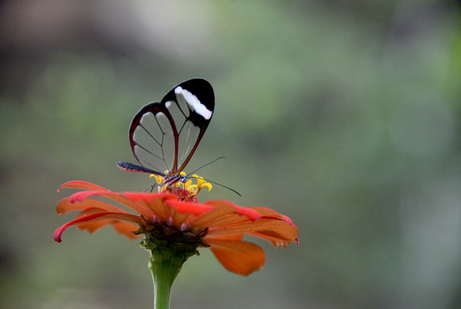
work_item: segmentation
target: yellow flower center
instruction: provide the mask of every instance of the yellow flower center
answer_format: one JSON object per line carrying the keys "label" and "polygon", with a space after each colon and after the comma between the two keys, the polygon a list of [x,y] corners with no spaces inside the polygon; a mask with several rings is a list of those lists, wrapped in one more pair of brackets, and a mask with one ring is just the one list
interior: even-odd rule
{"label": "yellow flower center", "polygon": [[[160,176],[153,174],[150,175],[150,178],[155,178],[157,183],[158,188],[158,192],[167,192],[179,195],[180,192],[183,199],[190,199],[196,197],[203,188],[208,188],[208,192],[212,189],[212,185],[201,177],[195,174],[187,178],[185,172],[181,172],[180,175],[186,177],[184,178],[188,180],[186,182],[178,181],[172,184],[165,183],[165,177]],[[164,172],[167,176],[168,171]]]}

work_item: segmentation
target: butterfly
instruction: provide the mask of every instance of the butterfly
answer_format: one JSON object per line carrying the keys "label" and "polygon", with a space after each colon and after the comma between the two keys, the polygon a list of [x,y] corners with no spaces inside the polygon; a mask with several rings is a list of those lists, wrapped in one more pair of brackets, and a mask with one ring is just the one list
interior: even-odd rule
{"label": "butterfly", "polygon": [[148,173],[163,177],[164,181],[161,186],[165,185],[170,186],[179,182],[185,183],[189,178],[180,174],[189,162],[197,148],[213,116],[215,102],[214,91],[209,82],[203,79],[196,78],[182,82],[167,93],[160,102],[153,102],[146,105],[133,117],[129,130],[129,139],[133,154],[140,165],[136,165],[128,162],[117,162],[118,167],[124,171]]}

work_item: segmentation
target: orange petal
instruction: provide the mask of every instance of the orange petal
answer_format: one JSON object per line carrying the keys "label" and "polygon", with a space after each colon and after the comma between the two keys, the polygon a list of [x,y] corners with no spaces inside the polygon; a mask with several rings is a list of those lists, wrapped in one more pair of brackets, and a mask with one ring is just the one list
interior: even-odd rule
{"label": "orange petal", "polygon": [[212,228],[218,226],[223,226],[233,224],[237,222],[248,220],[244,217],[242,217],[235,213],[230,214],[225,212],[221,209],[217,209],[212,211],[211,211],[195,218],[190,222],[192,226],[200,229],[207,228]]}
{"label": "orange petal", "polygon": [[238,206],[226,201],[215,200],[215,201],[206,202],[205,204],[209,204],[215,207],[214,210],[204,214],[192,221],[190,225],[198,228],[205,228],[210,227],[221,226],[231,224],[242,221],[249,220],[258,220],[261,216],[259,213],[253,210],[249,209],[243,210],[246,208]]}
{"label": "orange petal", "polygon": [[194,219],[195,216],[198,216],[209,211],[214,210],[212,206],[201,204],[189,202],[182,202],[177,200],[177,196],[173,199],[168,199],[160,205],[151,205],[148,207],[155,207],[159,210],[153,212],[160,223],[166,223],[180,228],[185,221],[189,222]]}
{"label": "orange petal", "polygon": [[[244,241],[226,240],[210,237],[206,237],[205,240],[211,245],[210,249],[223,266],[228,270],[234,273],[246,276],[262,268],[265,263],[265,255],[263,250],[257,245]],[[231,240],[234,237],[230,237]]]}
{"label": "orange petal", "polygon": [[133,232],[138,230],[139,228],[139,226],[126,222],[122,222],[118,221],[113,224],[113,228],[119,233],[123,235],[124,235],[130,239],[135,239],[140,237],[143,235],[136,235],[131,232]]}
{"label": "orange petal", "polygon": [[215,242],[219,240],[224,241],[242,241],[242,240],[244,236],[243,234],[233,234],[235,235],[219,236],[207,236],[208,238],[206,239],[210,239]]}
{"label": "orange petal", "polygon": [[251,220],[257,220],[261,217],[260,213],[254,210],[249,207],[245,207],[239,206],[228,201],[222,200],[213,200],[205,203],[205,204],[209,204],[213,206],[218,209],[223,208],[232,207],[239,215],[248,217]]}
{"label": "orange petal", "polygon": [[293,240],[284,240],[279,237],[270,236],[263,233],[250,233],[247,235],[250,235],[258,237],[263,239],[271,243],[275,248],[279,248],[286,247],[293,241],[295,241],[297,243],[298,243],[298,239],[297,238]]}
{"label": "orange petal", "polygon": [[171,216],[171,212],[169,207],[165,202],[172,199],[176,200],[177,196],[171,194],[163,193],[145,193],[129,192],[127,193],[122,193],[122,195],[128,197],[132,201],[139,201],[145,209],[149,210],[160,222],[167,222]]}
{"label": "orange petal", "polygon": [[99,229],[108,225],[112,225],[115,231],[129,238],[130,239],[134,239],[139,237],[142,235],[134,235],[132,232],[139,230],[139,225],[134,224],[126,222],[122,222],[109,219],[103,220],[97,220],[84,223],[77,225],[78,229],[87,231],[90,233],[92,233]]}
{"label": "orange petal", "polygon": [[268,208],[262,207],[257,207],[253,206],[251,207],[247,207],[254,210],[261,214],[261,216],[271,218],[279,218],[291,225],[293,224],[290,218],[277,212],[274,210]]}
{"label": "orange petal", "polygon": [[[208,231],[208,235],[213,236],[222,236],[236,234],[250,234],[257,233],[257,236],[267,240],[274,244],[274,237],[283,241],[297,241],[299,232],[296,226],[287,224],[286,222],[280,219],[262,218],[259,221],[253,221],[247,220],[227,225],[210,227]],[[265,234],[269,237],[264,237]]]}
{"label": "orange petal", "polygon": [[[119,203],[127,207],[148,218],[152,218],[153,216],[152,212],[146,208],[145,203],[136,200],[134,201],[127,197],[123,195],[123,193],[106,192],[102,191],[83,191],[72,194],[69,198],[70,203],[82,202],[86,199],[91,196],[99,196],[104,197]],[[159,198],[158,194],[152,194],[152,199]]]}
{"label": "orange petal", "polygon": [[165,202],[177,211],[181,213],[187,213],[195,215],[200,215],[204,213],[208,212],[214,209],[214,207],[209,205],[188,202],[184,202],[176,200],[169,200]]}
{"label": "orange petal", "polygon": [[58,192],[63,188],[74,188],[90,190],[99,191],[104,191],[108,192],[111,191],[107,189],[102,187],[88,182],[82,181],[70,181],[65,183],[58,188]]}
{"label": "orange petal", "polygon": [[150,193],[130,192],[123,192],[119,194],[126,197],[130,200],[133,201],[141,201],[147,203],[148,203],[154,200],[158,199],[162,201],[166,198],[173,198],[177,199],[177,197],[173,195],[164,193]]}
{"label": "orange petal", "polygon": [[82,216],[75,219],[67,223],[60,227],[55,231],[53,236],[55,241],[61,242],[61,236],[64,231],[70,226],[81,224],[94,220],[108,219],[113,219],[135,223],[141,224],[142,220],[137,216],[129,214],[121,213],[99,212],[101,213],[94,213]]}
{"label": "orange petal", "polygon": [[72,211],[88,209],[89,208],[94,208],[109,212],[126,212],[112,205],[95,199],[87,198],[83,201],[79,203],[71,203],[69,198],[65,198],[59,202],[56,208],[56,212],[59,214],[65,214]]}
{"label": "orange petal", "polygon": [[90,233],[92,233],[99,229],[108,225],[110,225],[114,224],[115,220],[109,219],[101,219],[97,220],[94,220],[87,222],[76,224],[77,228],[80,230],[85,230],[89,232]]}

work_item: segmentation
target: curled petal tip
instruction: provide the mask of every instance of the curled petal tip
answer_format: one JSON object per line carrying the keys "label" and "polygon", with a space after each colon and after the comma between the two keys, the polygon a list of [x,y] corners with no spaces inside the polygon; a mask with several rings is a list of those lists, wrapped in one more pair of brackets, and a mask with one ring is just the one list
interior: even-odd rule
{"label": "curled petal tip", "polygon": [[63,230],[61,226],[60,228],[59,228],[54,232],[53,237],[56,242],[61,243],[62,240],[61,237]]}
{"label": "curled petal tip", "polygon": [[288,217],[284,215],[281,215],[283,222],[284,220],[287,224],[292,225],[293,225],[293,224],[292,220]]}

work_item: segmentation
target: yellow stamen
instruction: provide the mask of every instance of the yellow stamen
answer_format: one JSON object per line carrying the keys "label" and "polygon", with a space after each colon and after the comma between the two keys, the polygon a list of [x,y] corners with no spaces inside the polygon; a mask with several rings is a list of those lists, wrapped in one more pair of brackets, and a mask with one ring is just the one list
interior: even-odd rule
{"label": "yellow stamen", "polygon": [[157,183],[160,184],[162,184],[164,182],[164,178],[162,176],[154,175],[156,174],[152,174],[148,177],[153,178],[153,177],[155,178]]}
{"label": "yellow stamen", "polygon": [[212,188],[212,187],[211,183],[206,182],[206,180],[202,179],[204,178],[194,174],[192,177],[195,177],[197,181],[197,184],[193,186],[194,192],[196,196],[204,187],[207,187],[209,192]]}
{"label": "yellow stamen", "polygon": [[[207,182],[203,179],[204,178],[194,174],[192,177],[188,179],[185,183],[178,182],[170,186],[165,185],[158,187],[159,192],[169,191],[173,188],[181,188],[181,187],[189,192],[190,196],[196,196],[204,188],[208,188],[209,192],[212,188],[212,184]],[[155,178],[158,185],[163,184],[166,178],[158,175],[152,174],[151,173],[150,178]],[[179,175],[186,176],[186,172],[181,172]],[[168,171],[166,171],[164,175],[168,175]],[[196,183],[193,181],[196,180]]]}
{"label": "yellow stamen", "polygon": [[212,186],[212,184],[207,182],[206,182],[200,187],[204,188],[202,187],[207,187],[209,192],[210,190],[211,192]]}

